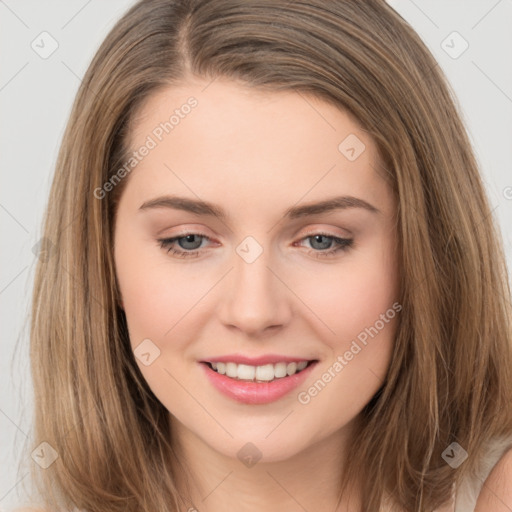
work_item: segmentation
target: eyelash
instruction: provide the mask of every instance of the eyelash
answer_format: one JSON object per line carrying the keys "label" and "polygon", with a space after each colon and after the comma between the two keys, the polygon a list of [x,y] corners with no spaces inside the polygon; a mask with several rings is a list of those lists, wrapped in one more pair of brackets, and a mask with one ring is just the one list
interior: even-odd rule
{"label": "eyelash", "polygon": [[[320,258],[332,256],[340,251],[345,252],[349,250],[353,245],[353,239],[347,239],[336,237],[324,232],[315,232],[304,237],[300,240],[304,240],[316,236],[323,236],[333,240],[336,245],[335,249],[330,249],[322,251],[311,249],[308,253],[309,255],[311,252],[315,253],[315,257]],[[199,257],[201,250],[197,249],[189,251],[177,250],[172,245],[179,239],[192,235],[198,236],[207,240],[211,240],[208,236],[198,233],[187,233],[182,235],[171,238],[161,239],[156,240],[159,242],[162,249],[167,249],[166,253],[171,253],[175,256],[180,258]]]}

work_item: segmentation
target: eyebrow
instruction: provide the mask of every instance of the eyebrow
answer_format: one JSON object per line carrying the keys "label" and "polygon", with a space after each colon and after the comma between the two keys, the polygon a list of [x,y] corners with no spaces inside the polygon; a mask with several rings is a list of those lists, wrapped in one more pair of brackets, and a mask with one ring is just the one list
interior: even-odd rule
{"label": "eyebrow", "polygon": [[[382,213],[379,209],[362,199],[351,196],[337,196],[313,203],[309,203],[299,206],[294,206],[287,209],[284,213],[283,218],[292,220],[304,217],[326,213],[336,210],[343,210],[355,208],[361,208],[375,214]],[[174,196],[161,196],[145,202],[138,209],[143,211],[153,209],[168,208],[186,211],[194,214],[214,217],[224,221],[228,221],[228,214],[219,206],[209,202],[184,197]]]}

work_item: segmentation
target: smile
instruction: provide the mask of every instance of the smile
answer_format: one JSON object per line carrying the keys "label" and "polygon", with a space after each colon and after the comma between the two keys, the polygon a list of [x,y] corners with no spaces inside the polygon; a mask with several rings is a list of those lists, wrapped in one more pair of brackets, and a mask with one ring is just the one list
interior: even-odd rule
{"label": "smile", "polygon": [[209,363],[212,369],[218,373],[229,377],[235,379],[247,381],[268,382],[296,374],[305,369],[311,362],[301,361],[299,362],[280,362],[276,364],[270,364],[255,366],[244,364],[239,364],[232,362],[215,362]]}
{"label": "smile", "polygon": [[200,365],[211,385],[225,396],[240,403],[252,405],[265,404],[279,400],[301,385],[317,364],[318,360],[311,361],[285,362],[255,366],[230,362],[201,362]]}

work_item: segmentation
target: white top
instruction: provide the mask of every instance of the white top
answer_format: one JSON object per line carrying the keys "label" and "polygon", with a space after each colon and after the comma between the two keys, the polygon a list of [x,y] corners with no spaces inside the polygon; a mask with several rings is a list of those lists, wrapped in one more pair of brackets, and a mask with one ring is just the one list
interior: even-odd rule
{"label": "white top", "polygon": [[460,485],[456,493],[455,506],[452,508],[453,512],[474,512],[475,506],[484,483],[493,468],[508,449],[512,447],[512,437],[502,437],[488,442],[488,447],[485,451],[485,455],[482,459],[477,472],[467,477]]}
{"label": "white top", "polygon": [[[476,471],[465,478],[453,494],[451,503],[435,510],[434,512],[474,512],[475,507],[484,482],[494,467],[508,449],[512,447],[512,437],[502,437],[487,442],[487,446],[484,450],[484,454]],[[380,512],[394,512],[393,501],[390,496],[386,496]]]}

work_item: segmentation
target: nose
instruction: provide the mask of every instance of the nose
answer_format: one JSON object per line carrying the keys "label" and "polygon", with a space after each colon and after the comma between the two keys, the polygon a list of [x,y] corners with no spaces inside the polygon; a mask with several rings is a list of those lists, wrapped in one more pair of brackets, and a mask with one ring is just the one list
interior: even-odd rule
{"label": "nose", "polygon": [[229,274],[222,290],[223,296],[220,301],[218,312],[219,318],[224,325],[231,328],[235,328],[251,336],[259,335],[272,328],[276,329],[285,325],[289,322],[291,315],[290,294],[284,280],[275,269],[271,267],[267,252],[263,252],[255,261],[249,263],[235,253],[233,257],[234,268]]}

